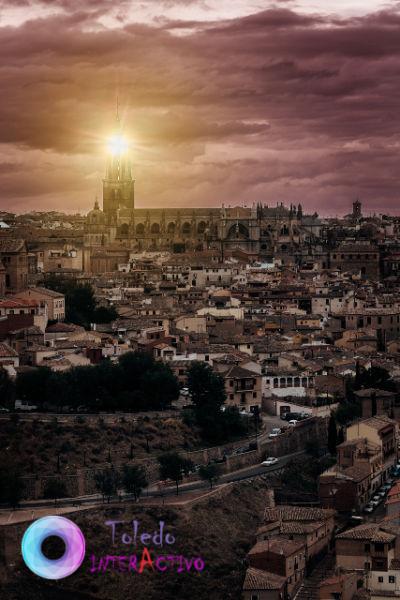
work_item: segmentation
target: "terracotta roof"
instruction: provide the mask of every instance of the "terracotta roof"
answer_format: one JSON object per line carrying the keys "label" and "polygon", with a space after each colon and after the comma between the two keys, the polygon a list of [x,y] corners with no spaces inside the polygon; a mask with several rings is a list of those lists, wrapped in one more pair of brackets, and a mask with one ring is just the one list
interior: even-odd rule
{"label": "terracotta roof", "polygon": [[365,540],[375,542],[390,542],[396,540],[396,535],[385,530],[381,529],[380,525],[367,523],[348,530],[336,536],[336,539]]}
{"label": "terracotta roof", "polygon": [[274,508],[266,508],[264,512],[264,522],[279,521],[324,521],[332,517],[336,514],[336,511],[332,509],[325,509],[309,507],[302,507],[286,505],[282,505]]}
{"label": "terracotta roof", "polygon": [[61,322],[58,322],[51,325],[46,328],[46,333],[65,333],[79,331],[83,330],[83,328],[79,326],[73,324],[69,324]]}
{"label": "terracotta roof", "polygon": [[243,590],[280,590],[284,586],[286,579],[276,574],[254,568],[253,567],[249,567],[246,572],[245,580],[243,586]]}
{"label": "terracotta roof", "polygon": [[280,529],[281,533],[286,534],[302,534],[311,533],[318,529],[324,525],[324,521],[317,521],[315,522],[286,522],[282,523]]}
{"label": "terracotta roof", "polygon": [[64,294],[61,293],[44,287],[34,287],[32,288],[28,288],[28,291],[31,290],[34,292],[38,292],[46,296],[49,296],[55,298],[64,298]]}
{"label": "terracotta roof", "polygon": [[39,303],[35,300],[27,300],[20,298],[16,298],[12,297],[14,298],[9,298],[0,302],[0,308],[7,308],[12,309],[17,308],[21,308],[36,307]]}
{"label": "terracotta roof", "polygon": [[400,494],[400,482],[397,482],[390,490],[388,494],[388,497],[391,497],[396,496]]}
{"label": "terracotta roof", "polygon": [[25,250],[25,241],[22,239],[0,238],[0,253],[14,253]]}
{"label": "terracotta roof", "polygon": [[241,367],[236,365],[234,365],[222,374],[224,378],[255,378],[260,376],[260,374]]}
{"label": "terracotta roof", "polygon": [[0,358],[7,358],[11,356],[16,357],[18,357],[18,353],[6,343],[0,342]]}
{"label": "terracotta roof", "polygon": [[265,553],[271,553],[289,556],[301,550],[304,546],[304,542],[299,540],[293,540],[283,537],[272,537],[271,539],[259,541],[252,547],[248,554],[250,556]]}
{"label": "terracotta roof", "polygon": [[343,474],[349,477],[355,481],[361,481],[367,477],[371,474],[371,468],[369,464],[360,463],[359,465],[355,466],[351,466],[342,470]]}
{"label": "terracotta roof", "polygon": [[[361,420],[359,423],[363,425],[366,425],[378,431],[388,426],[389,425],[394,425],[394,421],[384,415],[380,415],[382,416],[376,416]],[[357,425],[357,421],[354,425],[352,426]]]}

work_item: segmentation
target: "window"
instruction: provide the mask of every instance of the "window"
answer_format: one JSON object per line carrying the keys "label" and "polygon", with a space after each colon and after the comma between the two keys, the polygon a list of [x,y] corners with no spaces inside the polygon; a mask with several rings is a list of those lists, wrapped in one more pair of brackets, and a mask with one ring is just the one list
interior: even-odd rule
{"label": "window", "polygon": [[370,544],[365,544],[364,546],[364,550],[365,552],[369,552],[370,550]]}
{"label": "window", "polygon": [[252,594],[251,596],[251,600],[259,600],[259,595],[257,594]]}
{"label": "window", "polygon": [[381,583],[383,583],[383,578],[384,580],[383,576],[379,576],[378,578],[378,582]]}
{"label": "window", "polygon": [[394,576],[389,576],[388,579],[389,583],[394,584],[396,581],[396,577]]}

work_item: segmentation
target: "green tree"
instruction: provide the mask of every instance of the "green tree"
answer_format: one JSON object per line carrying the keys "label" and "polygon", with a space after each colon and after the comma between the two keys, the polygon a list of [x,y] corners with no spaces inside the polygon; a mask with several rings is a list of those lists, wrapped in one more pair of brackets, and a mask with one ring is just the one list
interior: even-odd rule
{"label": "green tree", "polygon": [[146,476],[145,469],[141,466],[134,465],[130,466],[126,465],[123,470],[122,477],[122,485],[126,493],[135,495],[134,496],[136,502],[139,498],[143,489],[147,487],[148,483]]}
{"label": "green tree", "polygon": [[88,327],[93,320],[93,315],[96,308],[96,303],[92,286],[89,284],[83,284],[73,279],[66,279],[55,276],[45,278],[45,285],[49,288],[64,294],[65,298],[66,320],[70,322]]}
{"label": "green tree", "polygon": [[44,489],[44,498],[49,498],[54,499],[55,506],[57,502],[57,499],[67,497],[67,492],[66,487],[63,481],[59,478],[52,478],[47,480]]}
{"label": "green tree", "polygon": [[108,468],[97,472],[94,477],[96,489],[102,494],[103,502],[106,497],[107,499],[107,503],[109,503],[112,496],[113,496],[117,493],[120,480],[119,474],[112,468]]}
{"label": "green tree", "polygon": [[226,434],[226,429],[227,418],[221,410],[226,399],[226,396],[223,377],[213,371],[209,365],[203,362],[194,361],[188,371],[188,387],[194,407],[194,412],[198,426],[201,428],[203,437],[216,442],[222,440]]}
{"label": "green tree", "polygon": [[179,490],[179,483],[183,480],[183,476],[189,474],[192,469],[193,471],[193,463],[189,460],[182,457],[177,452],[172,452],[170,453],[165,453],[158,458],[160,475],[161,480],[170,479],[176,484],[176,493],[178,496]]}
{"label": "green tree", "polygon": [[8,373],[4,368],[0,367],[0,405],[7,408],[13,408],[14,394],[14,384]]}
{"label": "green tree", "polygon": [[331,412],[328,425],[328,448],[331,455],[332,455],[336,454],[337,438],[337,427],[336,422],[335,415]]}
{"label": "green tree", "polygon": [[208,409],[214,413],[220,410],[226,401],[226,396],[223,378],[219,374],[215,373],[207,363],[194,361],[191,366],[188,372],[188,386],[192,401],[199,414],[204,414]]}
{"label": "green tree", "polygon": [[151,369],[144,373],[143,378],[143,394],[146,401],[150,403],[153,409],[164,409],[170,406],[172,402],[179,397],[179,386],[178,381],[172,372],[169,366],[160,362],[154,364]]}
{"label": "green tree", "polygon": [[114,306],[106,307],[101,306],[94,309],[91,319],[91,322],[98,323],[98,324],[109,323],[117,319],[118,317],[118,313]]}
{"label": "green tree", "polygon": [[220,471],[218,465],[214,464],[209,464],[207,465],[202,465],[199,470],[199,474],[201,479],[208,482],[210,486],[210,489],[212,489],[214,484],[217,482],[220,476]]}
{"label": "green tree", "polygon": [[51,380],[59,374],[53,376],[52,370],[47,367],[40,367],[31,369],[18,374],[16,382],[16,397],[21,400],[25,400],[39,407],[41,407],[47,403],[54,404],[54,398],[51,393]]}
{"label": "green tree", "polygon": [[319,446],[318,441],[316,438],[312,438],[314,439],[307,440],[305,446],[305,452],[310,456],[313,458],[318,458],[319,456]]}
{"label": "green tree", "polygon": [[10,505],[13,509],[17,508],[22,497],[25,486],[24,485],[20,475],[19,469],[15,467],[11,468],[1,468],[0,473],[0,503],[5,502]]}

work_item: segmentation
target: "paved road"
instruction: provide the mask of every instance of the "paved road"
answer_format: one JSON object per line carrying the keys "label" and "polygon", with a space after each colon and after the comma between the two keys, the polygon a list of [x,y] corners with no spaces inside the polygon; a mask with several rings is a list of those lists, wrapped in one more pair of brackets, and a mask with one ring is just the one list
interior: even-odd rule
{"label": "paved road", "polygon": [[[264,466],[259,464],[244,468],[222,476],[219,481],[219,484],[244,480],[278,471],[288,463],[293,458],[304,453],[299,452],[281,457],[278,463],[272,466]],[[102,498],[100,494],[92,494],[94,495],[83,496],[75,498],[66,498],[60,499],[57,503],[57,507],[61,508],[71,506],[102,504]],[[176,490],[175,486],[165,487],[161,493],[157,483],[150,486],[143,495],[144,498],[149,497],[171,496],[176,494]],[[179,485],[179,491],[180,495],[197,490],[206,489],[209,487],[208,483],[201,480]],[[54,507],[54,501],[44,500],[34,500],[19,503],[21,509],[28,509]],[[124,494],[121,500],[132,500],[133,496]],[[5,512],[9,513],[10,509],[1,509],[0,513]]]}

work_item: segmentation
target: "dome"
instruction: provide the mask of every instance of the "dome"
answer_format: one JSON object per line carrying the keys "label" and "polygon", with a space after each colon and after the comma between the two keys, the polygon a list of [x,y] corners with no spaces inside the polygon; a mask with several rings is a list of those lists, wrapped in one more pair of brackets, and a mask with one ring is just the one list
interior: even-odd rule
{"label": "dome", "polygon": [[94,207],[87,215],[87,220],[88,224],[101,224],[105,223],[106,219],[106,216],[100,208],[97,199],[96,200],[94,206]]}

